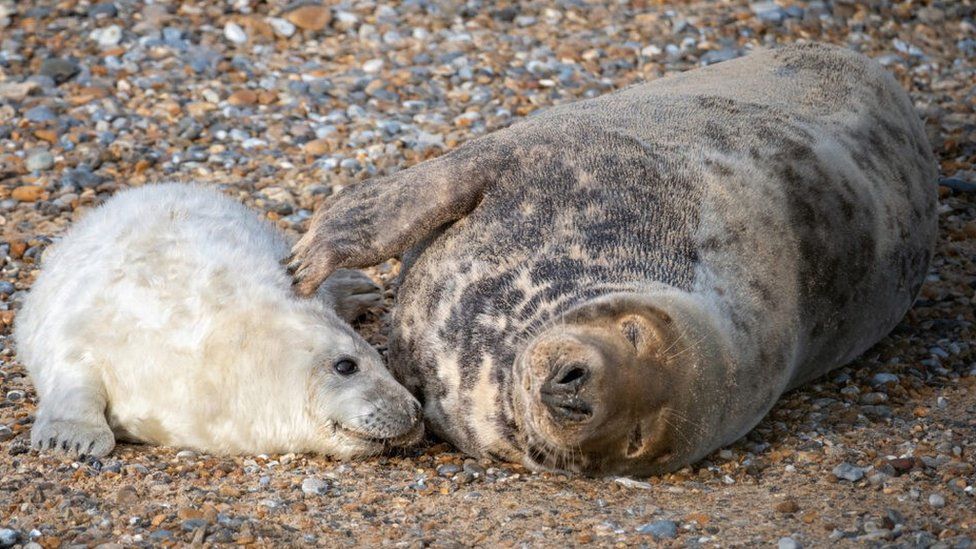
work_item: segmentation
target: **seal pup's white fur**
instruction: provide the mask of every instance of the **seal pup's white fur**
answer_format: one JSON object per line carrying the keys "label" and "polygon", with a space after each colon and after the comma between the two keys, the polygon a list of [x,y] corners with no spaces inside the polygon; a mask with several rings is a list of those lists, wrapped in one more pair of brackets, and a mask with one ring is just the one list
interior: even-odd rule
{"label": "seal pup's white fur", "polygon": [[[31,435],[34,448],[56,448],[80,454],[103,455],[111,451],[117,438],[223,454],[314,451],[342,458],[373,453],[388,445],[415,441],[422,430],[417,401],[390,376],[377,352],[335,313],[354,316],[378,300],[377,287],[358,271],[344,271],[313,299],[296,298],[281,262],[290,246],[281,234],[242,205],[217,192],[197,186],[168,184],[123,191],[87,216],[45,255],[43,269],[19,313],[15,332],[19,355],[37,387],[40,404]],[[343,375],[351,366],[343,360],[353,360],[357,372]]]}

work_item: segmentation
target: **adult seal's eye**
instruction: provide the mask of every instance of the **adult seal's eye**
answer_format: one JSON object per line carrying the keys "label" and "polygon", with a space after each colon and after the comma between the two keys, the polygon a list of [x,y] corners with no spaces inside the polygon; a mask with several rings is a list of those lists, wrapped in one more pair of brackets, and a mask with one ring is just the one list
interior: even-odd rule
{"label": "adult seal's eye", "polygon": [[356,362],[352,360],[348,359],[343,359],[336,362],[333,367],[336,372],[341,375],[347,376],[352,374],[358,371],[358,366]]}

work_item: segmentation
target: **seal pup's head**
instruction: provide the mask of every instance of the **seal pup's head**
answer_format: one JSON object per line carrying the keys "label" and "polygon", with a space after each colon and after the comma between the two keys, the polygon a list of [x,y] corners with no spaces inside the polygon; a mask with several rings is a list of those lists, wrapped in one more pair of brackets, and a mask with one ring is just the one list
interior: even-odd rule
{"label": "seal pup's head", "polygon": [[398,382],[388,370],[378,352],[346,323],[330,311],[320,311],[316,316],[319,322],[304,326],[312,334],[315,341],[312,352],[307,355],[308,374],[306,412],[315,428],[313,445],[321,452],[339,458],[350,458],[377,454],[386,449],[410,445],[419,441],[424,431],[420,404],[409,391]]}
{"label": "seal pup's head", "polygon": [[710,359],[708,336],[682,318],[673,318],[674,307],[660,307],[635,294],[611,294],[575,308],[532,340],[517,357],[514,382],[516,416],[524,436],[526,465],[539,469],[559,469],[586,473],[653,474],[665,471],[701,452],[702,441],[697,432],[705,428],[690,402],[700,385],[702,362]]}

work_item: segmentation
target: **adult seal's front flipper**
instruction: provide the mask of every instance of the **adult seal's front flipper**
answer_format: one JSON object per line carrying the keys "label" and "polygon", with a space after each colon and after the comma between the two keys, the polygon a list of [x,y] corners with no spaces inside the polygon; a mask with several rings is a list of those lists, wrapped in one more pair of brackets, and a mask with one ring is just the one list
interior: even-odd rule
{"label": "adult seal's front flipper", "polygon": [[287,266],[295,279],[298,294],[309,295],[337,268],[360,268],[373,265],[400,254],[428,237],[445,224],[460,219],[476,207],[486,186],[503,166],[506,155],[504,146],[489,138],[475,141],[441,157],[417,165],[393,175],[368,181],[347,189],[317,211],[307,232],[294,247]]}

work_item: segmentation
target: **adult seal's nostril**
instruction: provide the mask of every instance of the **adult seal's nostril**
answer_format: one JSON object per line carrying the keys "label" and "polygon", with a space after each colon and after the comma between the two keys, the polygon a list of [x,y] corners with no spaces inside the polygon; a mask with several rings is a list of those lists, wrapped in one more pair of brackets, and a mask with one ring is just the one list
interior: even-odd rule
{"label": "adult seal's nostril", "polygon": [[577,391],[585,384],[588,379],[591,371],[583,365],[577,364],[571,364],[559,369],[556,372],[544,385],[551,391]]}

